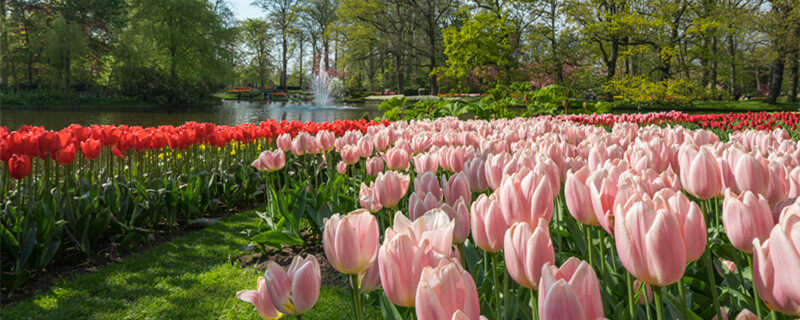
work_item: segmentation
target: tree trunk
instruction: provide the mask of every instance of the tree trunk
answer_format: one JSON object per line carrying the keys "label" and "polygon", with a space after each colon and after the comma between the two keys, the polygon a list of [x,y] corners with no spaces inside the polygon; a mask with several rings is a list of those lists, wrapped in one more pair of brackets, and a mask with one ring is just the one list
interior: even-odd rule
{"label": "tree trunk", "polygon": [[770,92],[765,100],[766,103],[773,104],[777,103],[777,98],[779,97],[783,81],[784,66],[785,62],[785,57],[783,52],[779,52],[779,56],[775,59],[773,69],[771,76],[769,88]]}
{"label": "tree trunk", "polygon": [[800,77],[800,60],[797,59],[800,54],[796,49],[789,57],[789,62],[790,66],[789,73],[789,79],[790,83],[788,92],[787,101],[792,103],[797,102],[798,89]]}
{"label": "tree trunk", "polygon": [[299,77],[299,85],[301,91],[303,87],[304,74],[303,71],[304,71],[303,66],[304,42],[301,38],[299,47],[300,51],[299,56],[299,70],[300,68]]}
{"label": "tree trunk", "polygon": [[287,30],[283,30],[282,39],[282,54],[280,82],[280,85],[286,92],[287,88],[287,74],[288,56],[287,58],[288,52],[288,47]]}
{"label": "tree trunk", "polygon": [[[729,53],[731,57],[730,62],[731,78],[729,87],[729,91],[732,95],[736,96],[738,92],[736,86],[736,49],[734,39],[731,35],[728,40],[729,49]],[[758,70],[756,70],[756,79],[758,76]],[[756,81],[759,82],[758,78]]]}
{"label": "tree trunk", "polygon": [[[433,21],[429,21],[429,28],[428,33],[430,49],[429,54],[429,77],[430,95],[438,95],[438,87],[437,78],[434,72],[437,65],[436,56],[436,32]],[[429,20],[433,20],[430,17]]]}
{"label": "tree trunk", "polygon": [[716,58],[717,46],[717,40],[716,36],[712,36],[711,47],[711,52],[712,56],[711,63],[711,68],[709,76],[709,84],[711,88],[715,88],[717,85],[718,63]]}
{"label": "tree trunk", "polygon": [[606,63],[607,65],[607,81],[613,80],[615,76],[617,64],[619,48],[619,44],[614,40],[611,44],[611,52],[609,57]]}
{"label": "tree trunk", "polygon": [[404,83],[404,67],[402,63],[402,57],[398,54],[395,55],[395,56],[397,71],[396,69],[397,90],[396,94],[401,94],[403,93]]}
{"label": "tree trunk", "polygon": [[329,41],[327,38],[323,40],[323,53],[324,67],[326,71],[329,69]]}

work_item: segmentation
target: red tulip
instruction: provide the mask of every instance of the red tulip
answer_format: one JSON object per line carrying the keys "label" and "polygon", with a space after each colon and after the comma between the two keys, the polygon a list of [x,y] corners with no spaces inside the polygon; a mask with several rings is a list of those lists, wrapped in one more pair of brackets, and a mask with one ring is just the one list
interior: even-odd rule
{"label": "red tulip", "polygon": [[88,139],[88,140],[80,142],[80,146],[85,158],[91,160],[97,158],[100,154],[102,146],[100,141],[95,139]]}
{"label": "red tulip", "polygon": [[8,167],[10,176],[15,179],[19,180],[23,179],[29,175],[31,170],[31,162],[30,158],[26,155],[12,155],[8,162]]}
{"label": "red tulip", "polygon": [[76,149],[75,145],[70,143],[64,149],[59,152],[58,157],[58,161],[60,165],[67,165],[72,163],[75,157],[76,153]]}

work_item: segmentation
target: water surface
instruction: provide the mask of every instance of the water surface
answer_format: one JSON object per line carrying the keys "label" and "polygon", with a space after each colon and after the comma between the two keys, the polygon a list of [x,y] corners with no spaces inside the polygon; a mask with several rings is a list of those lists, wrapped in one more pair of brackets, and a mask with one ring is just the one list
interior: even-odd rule
{"label": "water surface", "polygon": [[121,124],[145,126],[172,125],[179,125],[188,121],[209,122],[224,125],[232,125],[244,123],[255,123],[270,119],[321,122],[348,119],[360,119],[366,114],[370,119],[381,115],[376,103],[335,103],[331,106],[319,107],[308,103],[286,102],[274,102],[226,101],[214,106],[183,108],[178,109],[162,107],[71,107],[24,109],[10,109],[0,108],[0,126],[6,126],[13,131],[26,124],[45,127],[51,130],[57,130],[74,123],[83,125],[100,124]]}

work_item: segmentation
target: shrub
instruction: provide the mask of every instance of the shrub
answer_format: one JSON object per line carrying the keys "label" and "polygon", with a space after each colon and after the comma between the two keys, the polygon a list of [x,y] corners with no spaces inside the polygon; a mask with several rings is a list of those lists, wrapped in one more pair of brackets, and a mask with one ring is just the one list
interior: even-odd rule
{"label": "shrub", "polygon": [[648,105],[685,106],[698,99],[702,89],[693,82],[685,79],[680,79],[660,81],[651,81],[645,77],[637,76],[627,76],[607,82],[603,89],[616,96],[621,96],[623,100],[634,103],[640,106]]}

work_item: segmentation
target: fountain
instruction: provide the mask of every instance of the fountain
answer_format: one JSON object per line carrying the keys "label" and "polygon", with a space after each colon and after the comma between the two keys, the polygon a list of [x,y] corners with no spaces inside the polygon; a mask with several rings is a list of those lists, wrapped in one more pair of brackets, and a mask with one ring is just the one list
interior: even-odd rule
{"label": "fountain", "polygon": [[320,55],[318,62],[316,66],[317,70],[312,71],[311,83],[311,87],[314,94],[314,104],[318,107],[323,107],[327,105],[330,99],[332,82],[335,78],[330,75],[324,67],[324,56]]}

